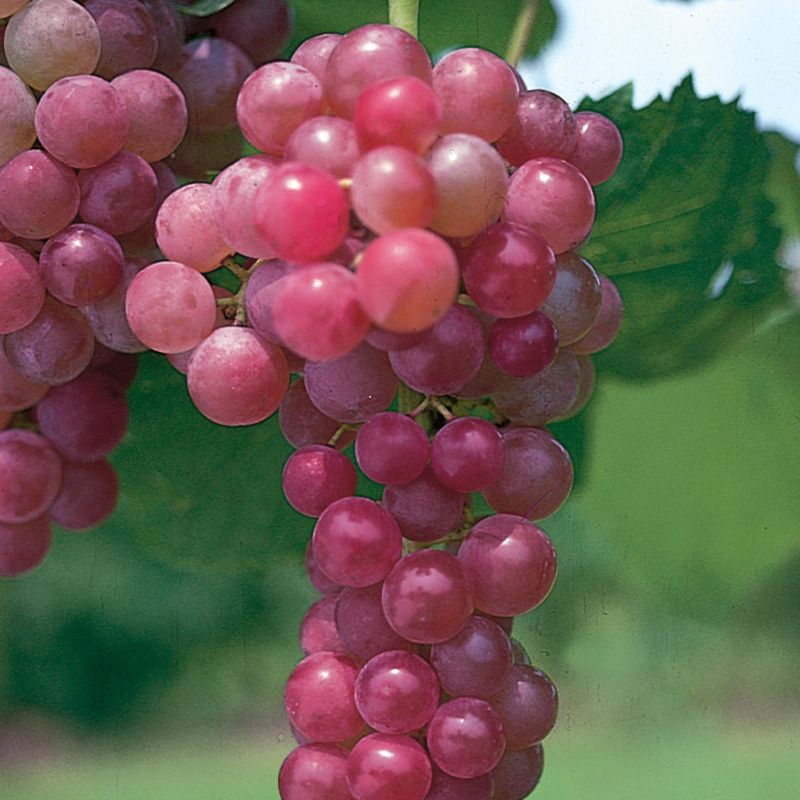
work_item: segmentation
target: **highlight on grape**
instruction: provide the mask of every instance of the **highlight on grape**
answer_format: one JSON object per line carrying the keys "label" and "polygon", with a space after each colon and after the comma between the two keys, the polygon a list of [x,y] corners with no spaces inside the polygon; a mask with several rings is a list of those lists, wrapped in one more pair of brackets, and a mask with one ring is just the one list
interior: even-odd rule
{"label": "highlight on grape", "polygon": [[[544,603],[556,577],[556,550],[539,523],[562,506],[572,487],[573,462],[546,426],[576,415],[590,399],[594,382],[592,355],[610,345],[622,324],[622,301],[613,283],[579,254],[596,218],[593,187],[611,177],[623,154],[615,123],[596,112],[575,113],[553,92],[526,88],[513,68],[493,53],[472,46],[450,52],[435,64],[420,42],[403,29],[378,23],[308,39],[285,61],[277,60],[288,39],[292,15],[284,0],[241,0],[209,17],[185,17],[167,0],[0,0],[5,25],[0,73],[0,575],[13,578],[32,570],[47,556],[55,525],[76,532],[96,526],[113,512],[120,489],[109,456],[125,435],[138,353],[155,350],[186,376],[188,392],[198,411],[221,426],[255,425],[274,414],[294,449],[281,475],[285,498],[298,513],[316,520],[306,559],[308,578],[321,595],[304,617],[299,637],[304,656],[287,680],[284,705],[298,744],[279,770],[283,800],[522,800],[537,785],[543,769],[542,741],[556,724],[556,688],[513,637],[513,619]],[[355,495],[358,471],[384,488],[380,501]],[[236,277],[233,292],[216,283],[221,269]]]}

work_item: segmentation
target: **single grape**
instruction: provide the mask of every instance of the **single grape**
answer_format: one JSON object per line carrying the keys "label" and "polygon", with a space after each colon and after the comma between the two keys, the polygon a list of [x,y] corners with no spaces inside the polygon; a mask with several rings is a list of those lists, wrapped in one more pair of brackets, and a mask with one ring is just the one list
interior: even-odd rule
{"label": "single grape", "polygon": [[48,384],[31,380],[22,374],[11,365],[6,355],[3,341],[4,337],[0,334],[0,413],[12,413],[32,407],[45,395],[50,388]]}
{"label": "single grape", "polygon": [[278,783],[281,800],[353,800],[346,781],[348,751],[339,745],[314,743],[302,745],[291,752],[284,761],[279,772]]}
{"label": "single grape", "polygon": [[149,68],[155,60],[158,50],[158,39],[154,22],[147,9],[139,3],[132,3],[127,0],[85,0],[84,6],[95,20],[100,34],[101,46],[100,59],[95,71],[100,76],[110,79],[130,70]]}
{"label": "single grape", "polygon": [[304,67],[314,74],[321,83],[324,79],[328,61],[333,50],[342,39],[342,35],[337,33],[324,33],[312,37],[301,43],[291,57],[291,62]]}
{"label": "single grape", "polygon": [[339,428],[339,422],[327,416],[317,409],[311,401],[306,390],[303,378],[293,382],[289,387],[279,407],[279,423],[284,436],[290,444],[297,448],[313,444],[326,444]]}
{"label": "single grape", "polygon": [[494,800],[524,800],[535,788],[539,782],[543,769],[543,750],[540,744],[523,750],[511,751],[505,754],[491,774],[495,788]]}
{"label": "single grape", "polygon": [[465,567],[473,582],[475,607],[491,614],[501,616],[516,616],[531,610],[543,602],[552,587],[556,574],[556,555],[550,540],[543,531],[524,518],[508,514],[486,517],[474,526],[462,543],[458,553],[458,560]]}
{"label": "single grape", "polygon": [[153,23],[157,39],[157,54],[152,66],[152,70],[169,71],[176,66],[182,55],[182,48],[186,34],[182,14],[178,13],[175,7],[170,0],[139,0],[146,9]]}
{"label": "single grape", "polygon": [[590,356],[577,355],[576,360],[578,371],[578,387],[576,395],[571,405],[561,415],[557,420],[568,419],[578,414],[587,404],[594,390],[596,375],[596,369],[593,361]]}
{"label": "single grape", "polygon": [[503,462],[503,437],[493,424],[476,417],[461,417],[450,421],[437,432],[431,444],[431,465],[434,473],[440,482],[449,488],[462,493],[478,491],[494,482],[500,474]]}
{"label": "single grape", "polygon": [[315,526],[313,536],[314,556],[321,570],[331,579],[345,586],[360,587],[372,584],[384,579],[402,555],[402,536],[396,521],[377,503],[362,497],[344,497],[328,506],[321,514]]}
{"label": "single grape", "polygon": [[612,177],[622,158],[623,146],[622,137],[616,125],[607,117],[595,112],[584,111],[574,114],[577,128],[577,140],[575,149],[568,158],[587,178],[594,187]]}
{"label": "single grape", "polygon": [[460,697],[444,703],[437,709],[428,727],[426,739],[431,758],[438,767],[453,777],[468,779],[487,774],[498,764],[505,750],[505,740],[501,719],[491,705],[484,700],[473,697]]}
{"label": "single grape", "polygon": [[410,736],[373,733],[360,740],[354,747],[347,759],[347,776],[348,784],[355,800],[424,800],[430,787],[432,775],[431,764],[423,748]]}
{"label": "single grape", "polygon": [[360,155],[354,127],[350,121],[330,116],[317,116],[306,120],[296,128],[286,142],[284,154],[286,160],[303,162],[324,170],[337,178],[346,178],[351,176],[354,166]]}
{"label": "single grape", "polygon": [[425,800],[493,800],[493,782],[489,774],[470,779],[454,778],[433,765],[433,777],[430,790]]}
{"label": "single grape", "polygon": [[208,18],[213,25],[216,35],[232,42],[244,50],[256,65],[260,65],[277,57],[287,42],[292,29],[293,9],[286,0],[239,0]]}
{"label": "single grape", "polygon": [[51,545],[52,535],[50,521],[48,515],[43,515],[28,522],[20,524],[9,524],[0,522],[0,577],[16,577],[37,567],[45,558]]}
{"label": "single grape", "polygon": [[408,349],[417,345],[425,338],[426,331],[419,331],[411,333],[395,333],[376,327],[372,327],[369,332],[366,338],[366,342],[375,348],[387,352]]}
{"label": "single grape", "polygon": [[338,652],[346,654],[346,649],[338,635],[335,619],[335,610],[338,597],[334,594],[324,595],[324,596],[310,607],[301,621],[299,637],[301,649],[305,655],[323,651]]}
{"label": "single grape", "polygon": [[405,484],[420,476],[425,468],[430,454],[430,443],[423,429],[411,418],[395,412],[386,412],[374,415],[362,425],[357,434],[355,445],[355,456],[362,471],[372,480],[382,484]]}
{"label": "single grape", "polygon": [[604,349],[611,344],[618,333],[622,323],[623,311],[623,305],[618,289],[612,281],[604,276],[600,276],[602,298],[597,317],[588,331],[577,341],[572,344],[570,348],[574,353],[581,355],[590,355]]}
{"label": "single grape", "polygon": [[103,460],[86,463],[74,462],[63,459],[63,480],[60,491],[49,510],[49,514],[53,521],[66,529],[74,531],[82,531],[98,525],[112,514],[116,506],[119,492],[119,485],[116,472],[109,462]]}
{"label": "single grape", "polygon": [[553,362],[557,354],[559,341],[557,328],[550,318],[539,310],[522,317],[498,320],[491,326],[489,348],[493,362],[507,374],[521,378],[529,377],[540,372]]}
{"label": "single grape", "polygon": [[0,65],[0,166],[18,154],[32,147],[36,138],[35,122],[36,100],[31,91],[19,77],[10,69]]}
{"label": "single grape", "polygon": [[354,495],[356,484],[356,472],[348,458],[331,447],[320,445],[309,445],[295,451],[286,462],[282,477],[282,488],[287,500],[298,512],[307,516],[317,517],[335,500]]}
{"label": "single grape", "polygon": [[323,594],[337,594],[342,590],[342,586],[330,580],[318,567],[314,554],[311,540],[310,539],[306,549],[305,558],[305,563],[306,571],[310,581],[316,590]]}
{"label": "single grape", "polygon": [[260,336],[282,345],[282,339],[275,329],[273,318],[274,300],[277,282],[290,272],[290,266],[287,262],[277,259],[270,259],[255,266],[250,273],[245,289],[245,305],[248,323]]}
{"label": "single grape", "polygon": [[35,258],[15,244],[2,242],[0,246],[0,334],[5,334],[20,330],[32,322],[40,311],[45,299],[45,288],[40,275],[39,266]]}

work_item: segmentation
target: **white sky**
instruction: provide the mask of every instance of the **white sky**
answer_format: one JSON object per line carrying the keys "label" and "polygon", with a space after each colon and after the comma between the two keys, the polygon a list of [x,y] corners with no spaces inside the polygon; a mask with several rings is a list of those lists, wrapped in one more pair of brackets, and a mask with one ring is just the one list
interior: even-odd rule
{"label": "white sky", "polygon": [[741,106],[758,112],[760,127],[779,130],[800,141],[800,0],[696,0],[693,4],[660,0],[554,0],[561,22],[560,34],[530,71],[523,71],[530,86],[552,89],[573,105],[585,95],[600,97],[630,80],[634,81],[636,106],[646,105],[659,93],[667,95],[687,72],[693,71],[699,95],[720,94],[726,101],[742,93]]}

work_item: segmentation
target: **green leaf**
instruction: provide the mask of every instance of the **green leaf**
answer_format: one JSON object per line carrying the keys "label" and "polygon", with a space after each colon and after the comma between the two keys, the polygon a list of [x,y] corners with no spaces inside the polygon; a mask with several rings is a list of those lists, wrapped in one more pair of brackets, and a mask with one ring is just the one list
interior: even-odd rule
{"label": "green leaf", "polygon": [[[502,3],[488,3],[477,0],[422,0],[420,11],[420,39],[431,53],[461,46],[479,46],[499,54],[503,53],[507,45],[521,2],[506,0]],[[344,33],[358,26],[373,22],[388,23],[388,3],[383,0],[349,0],[339,3],[331,3],[326,0],[295,0],[296,20],[292,48],[309,37],[324,32]],[[542,0],[531,43],[526,53],[534,56],[553,36],[557,27],[557,16],[550,0]]]}
{"label": "green leaf", "polygon": [[798,156],[800,145],[773,131],[764,135],[772,157],[766,184],[766,192],[776,207],[776,215],[775,220],[786,236],[800,236],[800,174],[798,174]]}
{"label": "green leaf", "polygon": [[140,374],[129,398],[132,413],[129,435],[113,459],[123,480],[123,491],[113,524],[133,531],[143,546],[167,562],[194,568],[233,569],[263,569],[281,559],[302,554],[314,525],[291,509],[281,494],[281,469],[291,450],[281,435],[275,415],[263,424],[244,428],[224,428],[206,420],[194,407],[185,388],[185,378],[171,367],[165,358],[151,354],[140,359]]}
{"label": "green leaf", "polygon": [[627,379],[644,380],[693,369],[717,355],[724,346],[736,341],[784,299],[783,281],[775,257],[781,233],[772,220],[774,209],[763,188],[772,161],[765,135],[755,128],[754,115],[716,97],[699,99],[688,76],[667,100],[660,97],[643,110],[633,110],[630,85],[599,101],[584,100],[580,108],[604,112],[619,125],[625,141],[625,156],[615,177],[597,189],[598,217],[592,237],[583,252],[602,272],[614,277],[625,300],[626,314],[621,334],[613,347],[597,358],[600,367]]}
{"label": "green leaf", "polygon": [[234,3],[235,0],[197,0],[190,5],[180,5],[176,6],[177,10],[182,13],[187,15],[199,17],[206,17],[223,10]]}

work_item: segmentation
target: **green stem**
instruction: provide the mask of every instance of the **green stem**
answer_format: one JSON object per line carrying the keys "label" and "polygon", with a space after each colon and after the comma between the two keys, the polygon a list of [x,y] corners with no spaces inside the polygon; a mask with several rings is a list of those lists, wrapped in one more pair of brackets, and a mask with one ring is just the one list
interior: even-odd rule
{"label": "green stem", "polygon": [[391,25],[402,29],[409,33],[414,37],[418,37],[418,24],[420,0],[389,0],[389,21]]}
{"label": "green stem", "polygon": [[523,4],[518,16],[507,48],[505,60],[514,67],[518,65],[528,47],[539,8],[539,0],[523,0]]}

